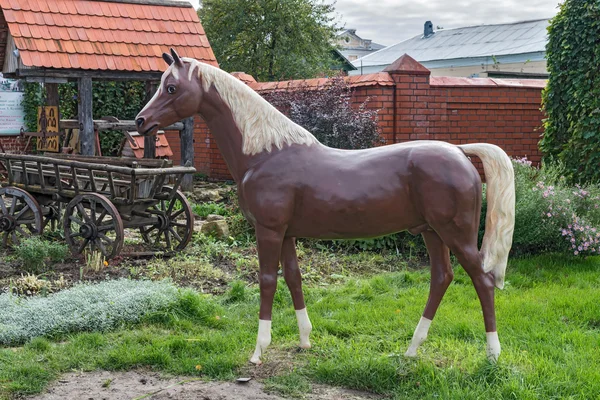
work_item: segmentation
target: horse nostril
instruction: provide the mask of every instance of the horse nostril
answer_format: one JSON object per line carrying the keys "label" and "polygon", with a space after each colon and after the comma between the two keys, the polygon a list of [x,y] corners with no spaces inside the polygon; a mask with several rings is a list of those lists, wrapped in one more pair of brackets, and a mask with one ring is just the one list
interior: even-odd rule
{"label": "horse nostril", "polygon": [[141,117],[136,120],[136,123],[139,128],[140,127],[144,124],[145,120],[145,119]]}

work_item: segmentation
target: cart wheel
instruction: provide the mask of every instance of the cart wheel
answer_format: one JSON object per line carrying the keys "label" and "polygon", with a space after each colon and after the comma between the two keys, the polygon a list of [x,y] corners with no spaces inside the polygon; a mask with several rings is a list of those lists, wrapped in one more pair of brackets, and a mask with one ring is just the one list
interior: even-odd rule
{"label": "cart wheel", "polygon": [[0,233],[2,240],[2,246],[6,247],[18,245],[21,240],[42,233],[42,212],[38,202],[34,197],[24,190],[14,187],[0,188]]}
{"label": "cart wheel", "polygon": [[65,211],[63,223],[65,238],[73,254],[82,254],[87,247],[92,251],[99,250],[107,260],[118,255],[122,249],[124,238],[124,229],[122,220],[117,210],[110,200],[103,195],[92,193],[79,195],[69,202]]}
{"label": "cart wheel", "polygon": [[48,212],[44,214],[42,226],[43,224],[43,231],[50,226],[50,229],[53,233],[57,229],[60,221],[62,213],[64,209],[63,203],[57,201],[52,203],[46,207]]}
{"label": "cart wheel", "polygon": [[145,211],[156,216],[158,221],[153,224],[140,228],[141,235],[145,243],[152,245],[152,247],[166,251],[176,251],[183,250],[187,245],[192,237],[194,229],[194,215],[187,199],[182,192],[177,191],[175,197],[171,200],[162,200],[157,204]]}

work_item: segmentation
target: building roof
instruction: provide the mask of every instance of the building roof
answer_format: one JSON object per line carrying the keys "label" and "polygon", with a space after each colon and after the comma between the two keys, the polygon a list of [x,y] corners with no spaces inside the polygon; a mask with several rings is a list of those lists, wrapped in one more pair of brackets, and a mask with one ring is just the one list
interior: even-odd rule
{"label": "building roof", "polygon": [[369,39],[365,39],[361,37],[356,34],[356,29],[347,29],[336,35],[338,39],[346,35],[353,36],[360,40],[363,40],[369,43],[368,47],[355,47],[347,45],[342,44],[342,50],[363,50],[374,51],[382,49],[387,46],[373,42]]}
{"label": "building roof", "polygon": [[[21,69],[34,68],[142,72],[163,72],[167,66],[160,56],[172,46],[180,55],[195,58],[216,66],[217,62],[195,10],[189,2],[145,0],[55,0],[0,0],[0,7],[5,19],[14,44],[19,51]],[[5,44],[0,43],[0,51],[4,51]]]}
{"label": "building roof", "polygon": [[392,63],[405,53],[420,62],[501,56],[534,53],[544,53],[547,40],[547,28],[549,24],[549,19],[535,20],[504,24],[475,26],[451,29],[442,29],[427,37],[422,34],[365,56],[353,62],[355,66],[384,66]]}

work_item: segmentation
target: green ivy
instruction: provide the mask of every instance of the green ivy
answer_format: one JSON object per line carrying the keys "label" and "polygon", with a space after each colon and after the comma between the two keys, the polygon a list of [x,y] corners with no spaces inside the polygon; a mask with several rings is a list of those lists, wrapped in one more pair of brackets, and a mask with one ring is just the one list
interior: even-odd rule
{"label": "green ivy", "polygon": [[[97,81],[93,83],[93,116],[95,120],[107,116],[113,116],[122,120],[133,119],[144,106],[145,94],[145,87],[143,82],[129,81],[125,82]],[[25,122],[29,130],[33,131],[37,130],[37,108],[43,104],[44,95],[42,87],[39,83],[26,83],[23,104],[25,111]],[[59,84],[60,111],[62,119],[77,119],[78,114],[77,93],[77,84],[73,83]],[[103,155],[115,155],[123,139],[123,134],[119,131],[102,131],[99,136]]]}
{"label": "green ivy", "polygon": [[600,74],[597,61],[600,56],[600,3],[596,0],[566,0],[560,7],[558,15],[552,19],[549,29],[549,40],[546,50],[548,69],[550,76],[547,86],[543,93],[543,105],[547,118],[544,122],[545,131],[540,146],[547,162],[560,162],[564,167],[564,173],[572,182],[600,182]]}

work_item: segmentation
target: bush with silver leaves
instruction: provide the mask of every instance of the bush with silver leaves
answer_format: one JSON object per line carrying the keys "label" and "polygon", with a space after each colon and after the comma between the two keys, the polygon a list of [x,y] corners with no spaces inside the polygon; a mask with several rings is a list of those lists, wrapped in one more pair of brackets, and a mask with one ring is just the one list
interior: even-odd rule
{"label": "bush with silver leaves", "polygon": [[46,297],[23,298],[8,294],[0,294],[0,345],[11,345],[20,344],[39,336],[51,337],[74,332],[89,331],[104,331],[118,327],[124,324],[139,322],[144,316],[167,309],[178,300],[178,289],[170,282],[134,281],[124,279],[96,284],[82,284]]}

